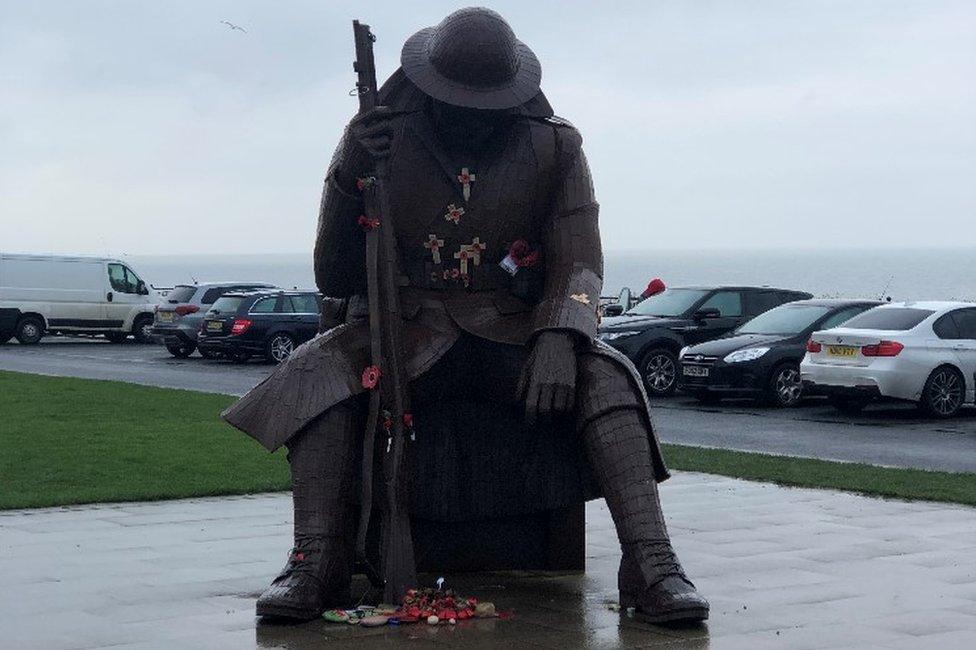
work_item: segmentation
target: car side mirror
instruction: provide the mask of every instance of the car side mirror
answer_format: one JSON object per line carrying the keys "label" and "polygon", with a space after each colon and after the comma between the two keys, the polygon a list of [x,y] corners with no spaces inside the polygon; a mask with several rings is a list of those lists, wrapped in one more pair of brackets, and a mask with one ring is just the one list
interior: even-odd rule
{"label": "car side mirror", "polygon": [[693,316],[696,321],[700,321],[712,318],[717,318],[721,317],[721,313],[719,309],[715,308],[701,308],[696,311]]}
{"label": "car side mirror", "polygon": [[139,295],[149,295],[149,291],[144,281],[140,280],[137,284],[136,290]]}
{"label": "car side mirror", "polygon": [[606,305],[603,309],[603,315],[607,317],[618,316],[622,315],[624,312],[624,306],[618,303]]}

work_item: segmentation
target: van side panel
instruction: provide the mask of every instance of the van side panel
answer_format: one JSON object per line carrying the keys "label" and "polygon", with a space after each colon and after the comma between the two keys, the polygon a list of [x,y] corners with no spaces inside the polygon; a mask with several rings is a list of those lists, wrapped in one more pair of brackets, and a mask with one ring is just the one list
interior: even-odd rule
{"label": "van side panel", "polygon": [[68,328],[92,327],[96,328],[117,327],[121,325],[107,322],[105,306],[108,283],[105,261],[98,260],[5,256],[0,258],[0,306],[17,308],[23,313],[38,313],[45,319],[48,328],[62,326]]}

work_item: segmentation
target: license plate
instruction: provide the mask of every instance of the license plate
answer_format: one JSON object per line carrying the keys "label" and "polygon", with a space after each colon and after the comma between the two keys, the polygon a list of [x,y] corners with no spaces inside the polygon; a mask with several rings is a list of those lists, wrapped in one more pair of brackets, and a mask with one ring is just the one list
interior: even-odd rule
{"label": "license plate", "polygon": [[158,314],[160,322],[166,322],[168,323],[173,321],[173,312],[161,312]]}
{"label": "license plate", "polygon": [[857,347],[832,345],[827,347],[828,354],[832,356],[851,357],[856,356],[858,349]]}
{"label": "license plate", "polygon": [[208,331],[222,331],[223,327],[223,323],[220,321],[208,321],[207,326]]}
{"label": "license plate", "polygon": [[705,367],[687,365],[683,367],[683,374],[687,376],[700,377],[708,377],[709,373],[709,368]]}

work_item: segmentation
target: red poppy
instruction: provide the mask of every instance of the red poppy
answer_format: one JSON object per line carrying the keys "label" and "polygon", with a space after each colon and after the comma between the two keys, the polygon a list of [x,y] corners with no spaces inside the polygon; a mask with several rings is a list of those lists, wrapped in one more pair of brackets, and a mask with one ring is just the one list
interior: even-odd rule
{"label": "red poppy", "polygon": [[412,413],[404,413],[402,417],[403,423],[407,428],[413,428],[413,417]]}
{"label": "red poppy", "polygon": [[365,368],[362,373],[362,385],[364,389],[371,390],[375,389],[378,385],[382,373],[381,372],[378,366],[373,365]]}
{"label": "red poppy", "polygon": [[512,243],[509,251],[509,255],[518,267],[522,268],[534,266],[538,262],[539,256],[539,251],[530,249],[528,242],[522,238]]}
{"label": "red poppy", "polygon": [[364,231],[368,232],[375,229],[379,227],[381,221],[377,218],[370,218],[365,215],[361,215],[357,222]]}

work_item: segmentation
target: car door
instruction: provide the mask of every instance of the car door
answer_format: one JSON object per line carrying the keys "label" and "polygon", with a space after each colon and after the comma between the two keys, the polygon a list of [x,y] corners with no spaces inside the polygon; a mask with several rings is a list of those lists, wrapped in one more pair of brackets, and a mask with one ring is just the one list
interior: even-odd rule
{"label": "car door", "polygon": [[294,314],[294,321],[299,344],[303,343],[311,339],[317,334],[319,325],[319,304],[316,295],[312,293],[303,294],[291,296],[291,302]]}
{"label": "car door", "polygon": [[705,318],[698,320],[694,328],[685,331],[685,341],[691,344],[712,340],[726,334],[745,322],[744,306],[742,292],[738,290],[718,290],[708,297],[697,307],[697,311],[708,309],[718,309],[719,317]]}
{"label": "car door", "polygon": [[110,261],[107,265],[109,284],[106,294],[105,310],[107,327],[120,328],[125,325],[127,319],[135,307],[146,303],[145,295],[139,291],[141,281],[136,274],[123,264]]}
{"label": "car door", "polygon": [[955,324],[957,332],[957,337],[952,343],[953,350],[966,377],[968,401],[976,400],[976,308],[966,308],[951,312],[950,315]]}

